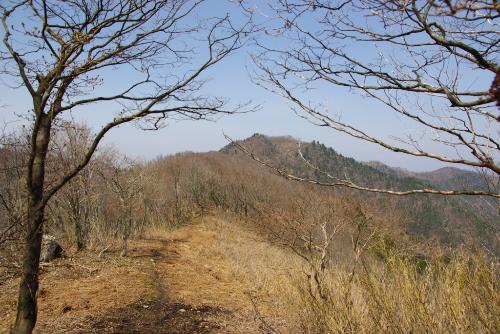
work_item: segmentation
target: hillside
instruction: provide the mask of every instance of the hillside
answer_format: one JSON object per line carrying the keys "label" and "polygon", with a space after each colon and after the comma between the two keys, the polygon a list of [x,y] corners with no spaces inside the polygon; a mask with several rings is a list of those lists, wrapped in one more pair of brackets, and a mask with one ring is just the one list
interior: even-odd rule
{"label": "hillside", "polygon": [[[491,256],[478,252],[490,239],[483,237],[464,219],[455,221],[457,200],[431,196],[391,197],[316,186],[284,179],[229,146],[220,152],[182,153],[132,165],[93,164],[87,176],[53,198],[44,231],[59,240],[65,251],[62,258],[41,264],[38,333],[306,333],[425,333],[434,332],[465,333],[464,328],[478,332],[499,332],[498,266]],[[334,150],[315,142],[301,145],[310,160],[333,173],[348,173],[349,177],[385,185],[406,186],[423,184],[421,180],[392,175],[338,154]],[[15,316],[16,293],[20,277],[20,243],[11,238],[0,244],[0,306],[0,332],[9,332]],[[296,142],[293,138],[254,136],[245,142],[263,157],[295,172],[314,177],[314,173],[298,159]],[[83,227],[85,248],[78,250],[79,227]],[[16,189],[12,179],[4,178],[3,186],[10,190]],[[462,209],[475,219],[470,204]],[[9,227],[4,216],[0,215],[0,225]],[[438,224],[448,224],[448,231]]]}
{"label": "hillside", "polygon": [[[422,195],[403,197],[396,197],[384,195],[376,195],[356,192],[356,194],[365,198],[375,199],[381,208],[385,207],[390,210],[387,201],[394,203],[399,210],[406,212],[409,219],[404,229],[412,235],[423,240],[436,239],[443,244],[455,246],[464,245],[477,248],[486,247],[488,252],[500,255],[499,241],[500,229],[498,225],[498,203],[490,199],[465,197],[446,197],[430,195]],[[338,153],[333,149],[317,142],[307,143],[301,142],[300,146],[303,156],[315,166],[335,177],[348,178],[359,184],[388,189],[416,189],[425,187],[463,189],[469,186],[481,188],[487,187],[482,176],[476,173],[455,168],[442,168],[432,172],[418,173],[387,166],[379,162],[362,163]],[[298,154],[298,141],[290,137],[272,137],[256,134],[240,142],[247,148],[260,158],[295,175],[311,178],[326,182],[331,181],[327,176],[308,167]],[[244,155],[232,143],[220,150],[224,153],[234,155]],[[354,193],[344,189],[342,193]]]}

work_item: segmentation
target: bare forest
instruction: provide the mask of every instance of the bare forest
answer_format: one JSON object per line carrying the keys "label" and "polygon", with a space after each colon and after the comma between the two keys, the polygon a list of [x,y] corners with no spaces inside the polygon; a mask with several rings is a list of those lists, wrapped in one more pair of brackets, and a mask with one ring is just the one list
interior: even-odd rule
{"label": "bare forest", "polygon": [[[496,333],[500,333],[500,136],[499,4],[495,1],[441,1],[225,0],[218,3],[208,0],[96,0],[74,1],[40,0],[5,0],[0,5],[2,45],[0,51],[1,114],[0,143],[0,333]],[[179,144],[160,138],[164,132],[187,123],[190,140],[207,141],[199,129],[229,117],[234,123],[210,137],[222,137],[224,144],[213,150],[182,151],[145,158],[108,139],[118,129],[141,144],[141,136],[156,136],[165,148]],[[254,90],[237,96],[212,94],[217,78],[233,71],[231,59],[245,59],[245,72]],[[326,132],[388,154],[373,162],[353,158],[341,147],[322,143]],[[289,135],[286,115],[275,121],[257,92],[272,95],[303,128],[306,140]],[[398,119],[378,132],[366,106],[381,108]],[[395,158],[440,164],[422,171],[390,166],[383,157]],[[260,130],[238,134],[241,128],[253,129],[253,122],[238,121],[242,117],[255,117],[256,124],[272,123],[282,136],[260,134]],[[337,102],[348,116],[342,118],[328,100],[342,94],[359,102]],[[21,105],[14,92],[24,92]]]}

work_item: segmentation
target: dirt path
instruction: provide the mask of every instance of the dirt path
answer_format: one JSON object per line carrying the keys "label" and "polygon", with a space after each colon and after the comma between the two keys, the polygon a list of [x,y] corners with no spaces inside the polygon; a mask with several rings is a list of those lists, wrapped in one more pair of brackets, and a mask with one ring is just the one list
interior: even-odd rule
{"label": "dirt path", "polygon": [[[40,317],[36,330],[40,333],[263,333],[275,331],[268,326],[273,320],[257,311],[250,296],[255,296],[256,292],[245,282],[234,275],[231,265],[220,251],[220,239],[214,227],[214,220],[209,219],[204,225],[196,224],[181,228],[161,238],[135,241],[131,242],[129,257],[124,259],[112,254],[105,261],[96,259],[63,259],[44,269],[41,280],[40,307]],[[0,285],[0,303],[13,311],[15,304],[16,279]],[[0,310],[0,328],[6,333],[14,315],[12,311],[6,313]]]}

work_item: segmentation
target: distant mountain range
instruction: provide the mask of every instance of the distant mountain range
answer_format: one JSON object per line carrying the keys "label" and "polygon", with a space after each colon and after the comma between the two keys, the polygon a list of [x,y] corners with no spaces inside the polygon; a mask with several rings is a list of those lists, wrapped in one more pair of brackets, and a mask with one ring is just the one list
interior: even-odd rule
{"label": "distant mountain range", "polygon": [[[380,206],[390,208],[388,200],[399,209],[407,214],[409,221],[405,226],[407,232],[416,238],[435,239],[442,243],[457,246],[462,245],[485,248],[500,257],[500,241],[499,204],[497,199],[483,197],[424,195],[396,196],[357,192],[359,195],[377,201]],[[430,172],[417,173],[400,168],[394,168],[377,161],[363,163],[342,155],[320,143],[314,141],[310,143],[300,142],[300,149],[303,155],[310,163],[334,177],[347,178],[361,185],[379,188],[405,190],[423,188],[453,189],[457,190],[470,189],[489,189],[484,175],[478,173],[451,167],[446,167]],[[299,141],[291,137],[271,137],[256,134],[239,142],[261,159],[300,177],[313,178],[320,181],[332,182],[325,174],[313,169],[305,163],[298,153]],[[244,155],[234,144],[229,144],[220,150],[224,153],[234,155]],[[339,191],[354,192],[353,190],[344,189]]]}
{"label": "distant mountain range", "polygon": [[485,175],[472,171],[465,170],[453,167],[445,167],[429,172],[414,172],[403,168],[395,167],[391,167],[378,161],[370,161],[365,163],[365,164],[385,173],[394,175],[401,178],[412,178],[427,182],[436,187],[444,189],[464,190],[464,189],[487,190],[492,181],[490,176]]}

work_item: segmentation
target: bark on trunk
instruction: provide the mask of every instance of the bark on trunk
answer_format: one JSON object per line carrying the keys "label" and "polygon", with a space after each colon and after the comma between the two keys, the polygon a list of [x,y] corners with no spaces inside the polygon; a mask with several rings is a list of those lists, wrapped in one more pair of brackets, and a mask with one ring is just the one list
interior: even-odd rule
{"label": "bark on trunk", "polygon": [[17,312],[16,320],[13,333],[18,334],[31,333],[35,325],[37,317],[37,300],[39,263],[43,230],[43,210],[33,207],[29,209],[30,212],[28,220],[28,229],[25,241],[23,264],[23,270],[19,290]]}
{"label": "bark on trunk", "polygon": [[89,190],[89,177],[88,173],[84,170],[81,174],[81,186],[82,194],[81,203],[79,206],[79,211],[78,220],[76,221],[75,230],[76,235],[77,251],[85,250],[87,244],[89,215],[90,206],[89,199],[90,195]]}
{"label": "bark on trunk", "polygon": [[127,256],[128,250],[128,236],[124,235],[122,238],[122,242],[120,256],[123,257]]}
{"label": "bark on trunk", "polygon": [[[30,161],[28,166],[27,187],[29,196],[28,199],[26,232],[23,259],[23,268],[19,290],[16,320],[12,333],[19,334],[31,333],[35,325],[37,317],[37,300],[38,282],[39,264],[43,231],[44,211],[45,206],[43,199],[44,193],[45,161],[50,137],[51,121],[48,116],[40,112],[32,134]],[[39,101],[35,101],[35,110],[36,108]]]}
{"label": "bark on trunk", "polygon": [[80,220],[79,219],[76,223],[75,221],[75,235],[76,241],[77,251],[81,251],[85,248],[85,244],[83,234],[83,229],[81,225],[82,225]]}
{"label": "bark on trunk", "polygon": [[82,220],[82,205],[80,202],[83,196],[78,192],[79,185],[72,184],[73,189],[70,189],[69,199],[70,213],[70,219],[74,228],[75,233],[74,235],[78,252],[84,249],[84,242]]}
{"label": "bark on trunk", "polygon": [[128,241],[131,231],[132,223],[131,214],[131,210],[129,206],[129,208],[128,217],[124,219],[126,219],[124,230],[122,238],[122,243],[120,256],[123,257],[127,256],[128,252]]}

